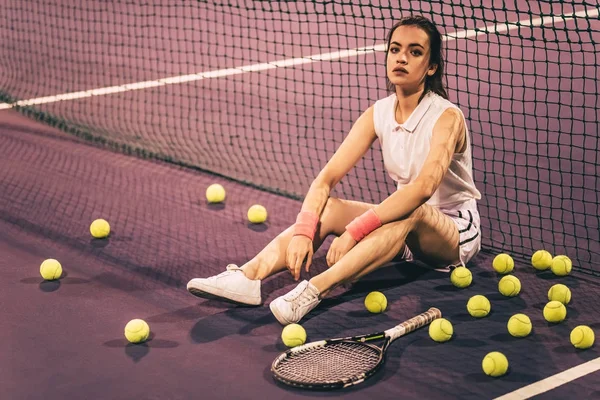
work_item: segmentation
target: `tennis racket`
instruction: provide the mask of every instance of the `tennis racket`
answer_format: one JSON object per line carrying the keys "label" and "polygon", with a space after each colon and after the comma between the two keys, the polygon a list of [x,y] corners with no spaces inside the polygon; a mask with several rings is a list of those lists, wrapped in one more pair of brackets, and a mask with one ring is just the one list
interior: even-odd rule
{"label": "tennis racket", "polygon": [[[418,329],[441,317],[441,311],[436,308],[431,308],[426,312],[418,315],[390,329],[378,333],[317,341],[292,348],[275,359],[271,367],[274,378],[278,381],[294,387],[310,389],[338,389],[358,384],[375,374],[383,364],[388,346],[398,338]],[[380,347],[367,342],[383,339],[383,343]]]}

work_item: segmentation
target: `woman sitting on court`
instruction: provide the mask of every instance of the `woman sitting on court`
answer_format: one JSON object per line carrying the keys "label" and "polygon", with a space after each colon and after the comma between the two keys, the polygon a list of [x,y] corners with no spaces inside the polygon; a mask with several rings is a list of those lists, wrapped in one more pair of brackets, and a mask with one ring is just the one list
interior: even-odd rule
{"label": "woman sitting on court", "polygon": [[[335,287],[345,282],[353,282],[399,256],[407,260],[417,259],[437,268],[449,270],[451,266],[466,263],[479,252],[481,240],[476,200],[482,197],[473,183],[470,139],[463,114],[458,107],[449,101],[443,83],[442,36],[435,25],[425,17],[414,16],[401,19],[387,35],[387,79],[393,94],[376,102],[360,116],[339,148],[312,183],[294,224],[276,237],[257,255],[241,267],[230,264],[225,272],[212,277],[191,279],[186,288],[196,296],[218,297],[249,305],[261,305],[261,280],[287,268],[295,280],[299,279],[303,262],[308,273],[315,252],[329,234],[337,235],[328,251],[326,258],[329,268],[322,273],[300,283],[290,292],[272,301],[269,308],[281,324],[296,323],[320,303],[321,299]],[[380,140],[385,168],[397,184],[397,190],[379,204],[371,204],[330,197],[330,191],[364,155],[376,139]]]}

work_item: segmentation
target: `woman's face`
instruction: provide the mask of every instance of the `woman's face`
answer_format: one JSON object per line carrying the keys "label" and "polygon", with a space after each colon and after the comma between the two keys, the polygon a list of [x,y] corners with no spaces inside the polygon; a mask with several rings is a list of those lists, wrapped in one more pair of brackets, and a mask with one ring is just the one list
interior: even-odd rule
{"label": "woman's face", "polygon": [[387,76],[391,83],[400,88],[406,91],[418,91],[425,82],[425,78],[434,74],[436,69],[435,65],[431,66],[429,62],[430,58],[430,49],[429,38],[426,32],[417,26],[399,26],[393,33],[391,38],[387,55]]}

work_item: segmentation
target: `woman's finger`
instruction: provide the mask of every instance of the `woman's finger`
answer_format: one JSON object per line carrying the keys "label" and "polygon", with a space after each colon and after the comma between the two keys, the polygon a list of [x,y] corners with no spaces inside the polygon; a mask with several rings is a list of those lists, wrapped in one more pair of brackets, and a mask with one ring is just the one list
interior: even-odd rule
{"label": "woman's finger", "polygon": [[293,272],[294,270],[293,276],[296,281],[298,280],[300,276],[301,266],[303,259],[303,257],[299,256],[297,256],[294,263]]}
{"label": "woman's finger", "polygon": [[305,269],[306,267],[306,272],[309,272],[309,269],[312,263],[313,252],[311,248],[307,256],[306,264]]}

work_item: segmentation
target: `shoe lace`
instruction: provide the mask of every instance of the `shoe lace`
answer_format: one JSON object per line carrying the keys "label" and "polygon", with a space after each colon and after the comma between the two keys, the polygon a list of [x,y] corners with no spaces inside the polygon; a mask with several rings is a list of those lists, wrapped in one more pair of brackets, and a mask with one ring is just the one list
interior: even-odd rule
{"label": "shoe lace", "polygon": [[308,284],[304,285],[299,285],[285,296],[285,300],[293,303],[291,304],[297,304],[298,306],[302,306],[312,301],[314,297],[310,291]]}
{"label": "shoe lace", "polygon": [[217,277],[218,277],[231,274],[232,271],[241,271],[241,268],[234,264],[228,264],[225,271],[217,275]]}
{"label": "shoe lace", "polygon": [[226,268],[227,271],[236,270],[241,270],[241,268],[240,268],[235,264],[228,264]]}

